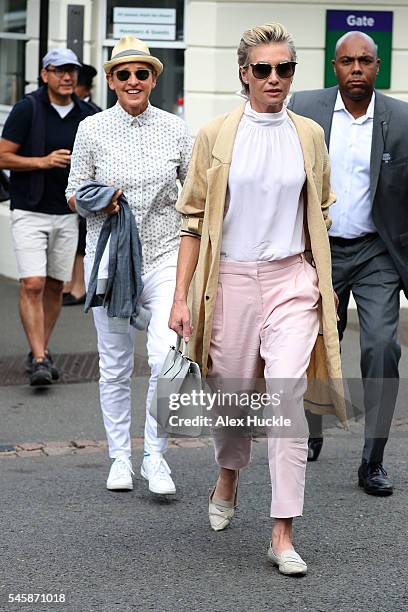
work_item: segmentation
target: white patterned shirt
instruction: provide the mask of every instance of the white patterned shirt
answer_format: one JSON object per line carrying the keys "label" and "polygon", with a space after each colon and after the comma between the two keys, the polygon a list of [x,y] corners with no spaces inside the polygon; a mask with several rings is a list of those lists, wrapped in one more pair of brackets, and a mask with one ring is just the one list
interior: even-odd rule
{"label": "white patterned shirt", "polygon": [[[74,195],[77,188],[85,181],[91,179],[122,189],[136,220],[142,245],[143,260],[142,273],[147,272],[155,268],[175,253],[178,249],[181,217],[175,208],[178,192],[177,178],[184,183],[191,155],[192,141],[184,121],[176,116],[150,105],[143,113],[135,117],[129,114],[118,103],[113,107],[86,118],[79,125],[72,154],[70,174],[66,191],[67,200]],[[106,218],[106,213],[96,213],[87,217],[86,255],[94,257],[100,230]]]}

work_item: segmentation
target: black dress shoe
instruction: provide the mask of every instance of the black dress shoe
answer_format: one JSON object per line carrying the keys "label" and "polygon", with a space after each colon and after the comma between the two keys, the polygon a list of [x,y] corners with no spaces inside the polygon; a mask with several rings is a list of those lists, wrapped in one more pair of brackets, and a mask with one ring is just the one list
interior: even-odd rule
{"label": "black dress shoe", "polygon": [[318,458],[320,454],[323,444],[323,438],[321,437],[310,437],[308,441],[308,456],[307,460],[310,461],[316,461]]}
{"label": "black dress shoe", "polygon": [[364,488],[365,492],[371,495],[382,496],[388,496],[393,494],[393,487],[390,481],[387,477],[387,473],[381,463],[369,463],[363,462],[360,466],[358,472],[358,485],[363,488]]}

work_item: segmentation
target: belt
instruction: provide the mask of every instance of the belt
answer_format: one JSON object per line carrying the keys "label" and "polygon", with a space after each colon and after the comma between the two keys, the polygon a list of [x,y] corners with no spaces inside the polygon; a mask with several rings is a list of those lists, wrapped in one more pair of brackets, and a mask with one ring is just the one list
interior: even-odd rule
{"label": "belt", "polygon": [[370,233],[359,237],[353,238],[347,239],[349,238],[337,237],[329,236],[330,243],[335,245],[342,246],[347,246],[356,244],[372,240],[378,237],[378,233],[374,232],[375,233]]}

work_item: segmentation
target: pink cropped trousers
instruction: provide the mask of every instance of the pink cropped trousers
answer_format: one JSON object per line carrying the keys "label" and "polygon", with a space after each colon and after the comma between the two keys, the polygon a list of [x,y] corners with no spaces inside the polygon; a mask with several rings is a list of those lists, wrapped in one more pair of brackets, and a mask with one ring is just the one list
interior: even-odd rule
{"label": "pink cropped trousers", "polygon": [[[271,427],[268,431],[268,455],[272,492],[271,517],[282,518],[301,516],[303,511],[308,429],[304,413],[303,398],[307,385],[306,372],[319,329],[318,312],[319,294],[316,271],[305,259],[303,253],[276,261],[245,262],[221,261],[218,289],[213,318],[212,336],[209,354],[210,358],[209,379],[216,379],[225,390],[241,386],[245,388],[257,379],[265,377],[267,395],[279,394],[280,404],[272,409],[275,416],[290,417],[290,428]],[[218,465],[230,469],[240,469],[249,464],[251,452],[251,438],[220,430],[214,432],[215,459]],[[217,411],[227,410],[220,405]]]}

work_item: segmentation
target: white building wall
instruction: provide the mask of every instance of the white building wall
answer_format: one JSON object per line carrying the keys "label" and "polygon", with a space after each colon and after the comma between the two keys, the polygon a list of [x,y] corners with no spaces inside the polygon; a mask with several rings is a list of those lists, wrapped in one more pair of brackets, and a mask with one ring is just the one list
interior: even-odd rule
{"label": "white building wall", "polygon": [[268,22],[275,21],[283,23],[293,35],[297,49],[299,62],[293,85],[294,90],[319,88],[324,86],[324,64],[327,9],[350,10],[394,10],[391,89],[386,92],[397,97],[408,99],[408,38],[406,34],[408,23],[408,0],[362,0],[352,5],[334,0],[330,2],[323,0],[284,0],[277,2],[266,0],[249,1],[245,0],[188,0],[187,7],[185,72],[186,118],[194,134],[202,124],[219,114],[231,110],[240,101],[234,92],[240,88],[236,56],[236,50],[242,33],[248,28]]}
{"label": "white building wall", "polygon": [[[362,0],[351,5],[343,2],[319,0],[284,0],[277,2],[266,0],[187,0],[186,25],[185,29],[187,46],[185,57],[185,96],[186,118],[192,132],[196,134],[200,126],[217,116],[234,108],[241,101],[235,92],[240,89],[236,52],[242,33],[251,27],[276,20],[285,25],[294,37],[299,62],[293,85],[293,90],[324,88],[324,72],[326,25],[326,9],[349,10],[394,10],[391,89],[384,92],[396,97],[408,100],[408,38],[406,34],[408,25],[408,0]],[[402,307],[408,307],[407,299],[401,295]],[[356,308],[352,299],[350,306]]]}
{"label": "white building wall", "polygon": [[[48,48],[59,47],[67,47],[67,25],[68,5],[79,5],[84,6],[84,30],[83,63],[91,64],[98,68],[102,63],[102,41],[101,20],[105,14],[104,8],[105,0],[50,0],[49,9],[49,29]],[[39,41],[40,0],[27,0],[27,33],[30,37],[26,47],[26,80],[28,84],[26,88],[26,93],[37,88]]]}

